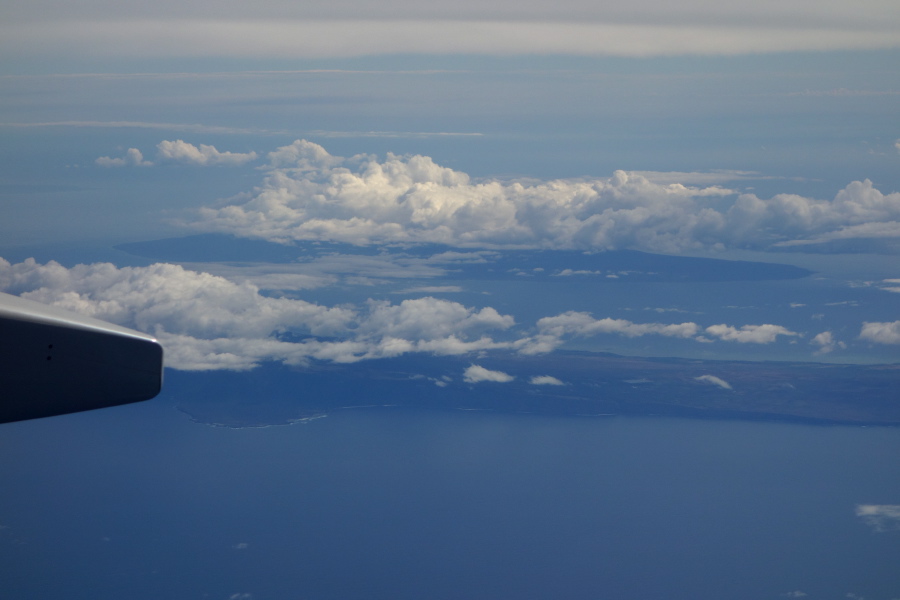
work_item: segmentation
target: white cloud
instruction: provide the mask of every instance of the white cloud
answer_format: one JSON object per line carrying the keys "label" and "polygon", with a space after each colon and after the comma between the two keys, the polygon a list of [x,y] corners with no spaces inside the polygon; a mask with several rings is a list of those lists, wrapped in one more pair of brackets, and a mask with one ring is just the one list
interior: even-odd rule
{"label": "white cloud", "polygon": [[538,354],[550,352],[562,345],[568,337],[586,337],[604,334],[616,334],[628,337],[639,337],[647,335],[660,335],[668,337],[693,338],[699,330],[699,326],[691,322],[675,324],[651,323],[635,323],[627,320],[610,318],[596,319],[590,314],[585,312],[569,311],[558,315],[539,319],[537,323],[537,332],[534,336],[518,341],[515,346],[520,353],[527,354]]}
{"label": "white cloud", "polygon": [[[222,165],[237,166],[255,160],[257,156],[256,152],[244,153],[221,152],[213,146],[202,144],[198,147],[179,139],[174,141],[164,140],[157,145],[157,153],[159,161],[174,162],[202,166]],[[110,167],[137,166],[151,166],[156,164],[150,161],[145,161],[142,152],[135,148],[129,148],[123,158],[100,157],[95,161],[99,166]]]}
{"label": "white cloud", "polygon": [[718,324],[706,328],[705,333],[709,335],[725,341],[734,341],[740,343],[752,343],[765,344],[775,342],[778,335],[787,336],[799,336],[799,334],[791,331],[782,326],[769,324],[755,325],[745,325],[738,329],[738,328],[724,324]]}
{"label": "white cloud", "polygon": [[696,377],[694,379],[701,382],[713,385],[718,386],[724,389],[731,390],[732,386],[724,380],[716,376],[707,374],[708,375],[704,375]]}
{"label": "white cloud", "polygon": [[882,344],[900,344],[900,321],[892,322],[864,322],[859,337],[864,340]]}
{"label": "white cloud", "polygon": [[388,156],[382,161],[365,154],[348,159],[332,156],[317,144],[300,140],[269,153],[269,169],[261,186],[235,203],[219,208],[204,208],[191,226],[200,231],[214,231],[284,243],[300,240],[330,240],[362,245],[381,243],[442,243],[462,247],[517,247],[596,250],[626,248],[663,252],[733,247],[757,249],[822,242],[845,237],[900,237],[900,193],[883,194],[868,181],[852,182],[830,202],[783,193],[766,200],[749,193],[734,198],[736,192],[716,186],[693,187],[677,183],[662,184],[619,170],[609,179],[527,182],[490,180],[475,183],[464,173],[440,166],[427,156]]}
{"label": "white cloud", "polygon": [[900,284],[900,279],[890,278],[892,279],[885,279],[881,282],[880,287],[882,290],[894,293],[900,293]]}
{"label": "white cloud", "polygon": [[219,276],[187,270],[180,266],[166,264],[119,268],[107,263],[80,265],[68,269],[54,262],[40,264],[31,259],[14,265],[0,258],[0,290],[154,334],[165,347],[167,366],[188,370],[228,369],[247,370],[266,360],[300,365],[312,359],[343,363],[421,352],[443,355],[458,354],[511,347],[512,342],[498,341],[491,336],[513,327],[514,319],[489,307],[478,309],[430,297],[405,300],[397,305],[382,301],[370,301],[362,306],[327,307],[295,299],[266,297],[251,282],[236,283]]}
{"label": "white cloud", "polygon": [[314,265],[290,263],[284,264],[242,264],[238,265],[231,263],[181,263],[185,268],[221,276],[236,283],[249,283],[263,290],[294,291],[314,289],[334,284],[340,279],[336,276],[323,271]]}
{"label": "white cloud", "polygon": [[697,324],[690,322],[675,324],[649,323],[635,323],[629,320],[608,318],[596,319],[587,312],[569,311],[559,315],[540,319],[537,324],[540,333],[560,337],[567,335],[589,336],[604,333],[614,333],[630,337],[637,337],[652,334],[674,337],[689,338],[697,334],[699,328]]}
{"label": "white cloud", "polygon": [[475,383],[485,381],[503,383],[509,382],[515,379],[515,377],[500,371],[489,370],[478,365],[472,364],[464,371],[464,381],[468,383]]}
{"label": "white cloud", "polygon": [[818,334],[811,340],[811,344],[819,346],[819,348],[816,352],[816,354],[826,354],[838,349],[845,349],[846,345],[844,342],[835,340],[831,331],[826,331]]}
{"label": "white cloud", "polygon": [[900,529],[900,505],[857,505],[856,510],[856,515],[877,532],[883,532],[889,530]]}
{"label": "white cloud", "polygon": [[154,163],[145,160],[140,150],[133,148],[129,148],[123,157],[119,158],[113,158],[106,156],[100,157],[95,160],[96,165],[106,167],[143,166],[152,166]]}
{"label": "white cloud", "polygon": [[257,156],[256,152],[244,153],[221,152],[213,146],[202,144],[198,147],[179,139],[174,141],[164,140],[157,145],[158,155],[161,160],[186,163],[201,166],[223,165],[236,166],[255,160]]}
{"label": "white cloud", "polygon": [[438,339],[446,339],[453,335],[464,333],[480,333],[494,329],[504,330],[514,326],[514,317],[499,314],[494,308],[487,307],[477,311],[457,303],[429,297],[404,300],[398,305],[392,305],[385,301],[368,300],[368,317],[359,326],[356,331],[358,336],[388,336],[407,339],[413,338]]}
{"label": "white cloud", "polygon": [[551,385],[558,386],[565,385],[563,382],[555,377],[547,375],[541,376],[534,376],[530,378],[529,383],[533,385]]}
{"label": "white cloud", "polygon": [[[122,267],[106,263],[65,267],[52,261],[42,265],[31,259],[13,265],[0,257],[0,290],[154,334],[165,347],[167,366],[184,370],[251,369],[266,360],[298,365],[317,360],[345,363],[417,353],[457,355],[495,350],[515,351],[528,355],[551,352],[573,337],[612,334],[633,337],[656,335],[710,342],[696,323],[635,323],[627,320],[607,318],[597,319],[587,313],[572,311],[540,319],[530,333],[517,331],[515,319],[488,306],[478,308],[430,296],[406,299],[397,304],[382,300],[369,300],[361,304],[327,307],[298,299],[262,294],[253,280],[281,284],[284,273],[266,274],[251,266],[245,276],[234,264],[223,269],[223,275],[195,271],[176,265],[158,263],[145,267]],[[778,335],[797,335],[777,325],[735,327],[718,324],[705,330],[707,334],[716,331],[721,339],[763,343],[775,340]],[[553,383],[547,375],[532,380],[536,385]],[[305,279],[296,283],[298,287],[323,284]]]}

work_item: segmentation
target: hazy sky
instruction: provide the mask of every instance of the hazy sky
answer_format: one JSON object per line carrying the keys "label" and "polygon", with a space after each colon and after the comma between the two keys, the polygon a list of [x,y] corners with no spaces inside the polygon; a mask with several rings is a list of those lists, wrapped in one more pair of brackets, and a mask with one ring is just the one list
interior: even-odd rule
{"label": "hazy sky", "polygon": [[[900,5],[892,1],[816,2],[790,1],[744,3],[694,2],[425,3],[291,2],[21,3],[4,7],[0,35],[0,176],[3,205],[0,287],[155,333],[166,343],[170,364],[190,368],[247,368],[269,359],[295,364],[314,359],[343,362],[414,352],[455,354],[488,350],[549,351],[573,340],[617,339],[607,350],[716,355],[714,348],[772,348],[740,356],[884,360],[900,345],[894,253],[900,232]],[[502,252],[522,249],[597,252],[622,249],[775,261],[831,270],[801,291],[782,286],[752,299],[753,314],[739,313],[749,292],[738,287],[676,299],[670,291],[634,291],[552,297],[547,290],[515,301],[450,280],[455,264],[496,261]],[[119,264],[98,264],[51,244],[114,244],[206,232],[275,243],[340,242],[360,246],[440,242],[454,251],[429,256],[322,256],[301,265],[151,264],[131,256],[90,254]],[[614,278],[620,274],[554,263],[557,279]]]}
{"label": "hazy sky", "polygon": [[197,57],[318,58],[400,53],[533,55],[554,54],[645,56],[693,54],[726,54],[810,50],[879,49],[897,47],[900,10],[892,0],[866,0],[851,2],[798,0],[727,3],[698,0],[674,3],[649,0],[628,3],[572,1],[558,2],[426,3],[394,0],[375,4],[361,1],[323,2],[269,2],[249,4],[241,2],[69,3],[52,0],[17,4],[5,8],[0,50],[6,56],[46,59],[60,53],[75,53],[94,58],[184,58]]}

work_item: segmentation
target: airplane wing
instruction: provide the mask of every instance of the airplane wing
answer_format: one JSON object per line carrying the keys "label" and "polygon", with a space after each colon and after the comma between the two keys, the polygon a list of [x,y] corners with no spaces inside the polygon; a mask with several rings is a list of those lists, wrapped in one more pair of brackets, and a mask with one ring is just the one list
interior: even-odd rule
{"label": "airplane wing", "polygon": [[159,393],[162,383],[163,349],[152,336],[11,295],[0,293],[0,423],[71,413],[150,399]]}

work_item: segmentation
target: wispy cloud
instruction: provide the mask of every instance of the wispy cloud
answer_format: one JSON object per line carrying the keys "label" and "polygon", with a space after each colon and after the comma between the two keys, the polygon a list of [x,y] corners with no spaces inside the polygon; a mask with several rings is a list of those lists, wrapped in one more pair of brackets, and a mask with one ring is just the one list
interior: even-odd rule
{"label": "wispy cloud", "polygon": [[484,135],[483,133],[473,132],[434,132],[422,131],[418,132],[414,131],[331,131],[315,130],[308,132],[308,135],[316,137],[327,138],[423,138],[446,137],[479,137]]}
{"label": "wispy cloud", "polygon": [[560,386],[565,385],[564,382],[555,377],[548,375],[543,375],[541,376],[534,376],[530,378],[529,383],[533,385],[547,385]]}
{"label": "wispy cloud", "polygon": [[452,285],[446,285],[444,286],[422,286],[407,288],[393,292],[396,294],[415,294],[424,293],[428,294],[443,293],[459,293],[463,291],[463,287]]}
{"label": "wispy cloud", "polygon": [[884,505],[862,504],[856,507],[856,515],[877,532],[900,529],[900,505]]}
{"label": "wispy cloud", "polygon": [[836,339],[831,331],[826,331],[818,334],[812,339],[810,343],[819,347],[815,354],[826,354],[838,349],[844,349],[847,347],[845,343]]}
{"label": "wispy cloud", "polygon": [[877,96],[895,96],[900,95],[900,90],[866,90],[856,89],[839,88],[827,90],[806,90],[799,92],[792,92],[788,95],[797,96],[830,97],[854,97]]}
{"label": "wispy cloud", "polygon": [[92,128],[126,128],[153,129],[208,134],[236,134],[267,133],[266,130],[229,127],[212,125],[137,121],[48,121],[46,122],[10,122],[0,123],[0,127],[19,128],[38,128],[61,127]]}
{"label": "wispy cloud", "polygon": [[716,376],[707,374],[693,378],[700,382],[709,384],[717,386],[727,390],[733,390],[732,386],[726,381]]}

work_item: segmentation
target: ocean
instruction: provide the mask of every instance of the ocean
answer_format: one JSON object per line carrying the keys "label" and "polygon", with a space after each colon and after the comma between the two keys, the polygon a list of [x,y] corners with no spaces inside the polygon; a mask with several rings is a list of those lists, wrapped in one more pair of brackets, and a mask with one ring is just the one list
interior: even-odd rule
{"label": "ocean", "polygon": [[[889,507],[900,504],[900,433],[899,429],[644,417],[552,417],[486,412],[379,407],[336,410],[318,418],[283,426],[231,428],[194,423],[165,395],[154,401],[106,410],[6,425],[0,428],[0,564],[3,598],[177,599],[503,599],[507,598],[753,600],[786,598],[890,600],[900,595],[900,511],[892,519]],[[857,516],[866,507],[881,507],[875,516]]]}

